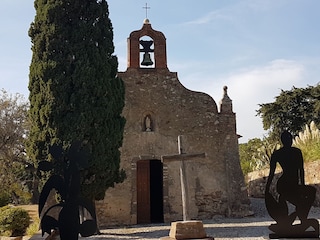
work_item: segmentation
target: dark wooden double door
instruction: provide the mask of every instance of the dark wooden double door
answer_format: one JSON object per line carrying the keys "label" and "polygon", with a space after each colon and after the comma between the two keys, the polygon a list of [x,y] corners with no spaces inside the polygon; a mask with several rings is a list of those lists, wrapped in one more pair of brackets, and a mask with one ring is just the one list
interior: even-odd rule
{"label": "dark wooden double door", "polygon": [[159,160],[142,160],[137,162],[137,223],[159,223],[163,222],[163,163]]}

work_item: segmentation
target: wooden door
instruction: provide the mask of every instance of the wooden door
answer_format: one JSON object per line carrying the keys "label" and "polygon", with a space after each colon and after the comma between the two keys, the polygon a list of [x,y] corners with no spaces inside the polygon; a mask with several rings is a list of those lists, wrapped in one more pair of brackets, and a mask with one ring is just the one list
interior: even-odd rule
{"label": "wooden door", "polygon": [[137,162],[137,215],[137,222],[138,224],[143,223],[150,223],[151,219],[150,204],[150,161],[148,160],[142,160]]}
{"label": "wooden door", "polygon": [[163,166],[161,161],[159,160],[154,160],[150,161],[150,213],[151,223],[162,223],[164,219],[163,218]]}

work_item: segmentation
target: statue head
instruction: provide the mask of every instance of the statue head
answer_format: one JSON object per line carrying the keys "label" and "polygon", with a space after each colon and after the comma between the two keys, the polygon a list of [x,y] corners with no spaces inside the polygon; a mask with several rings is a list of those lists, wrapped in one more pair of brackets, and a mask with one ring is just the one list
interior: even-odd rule
{"label": "statue head", "polygon": [[281,141],[284,147],[290,147],[292,145],[293,139],[293,138],[290,132],[286,130],[281,134]]}

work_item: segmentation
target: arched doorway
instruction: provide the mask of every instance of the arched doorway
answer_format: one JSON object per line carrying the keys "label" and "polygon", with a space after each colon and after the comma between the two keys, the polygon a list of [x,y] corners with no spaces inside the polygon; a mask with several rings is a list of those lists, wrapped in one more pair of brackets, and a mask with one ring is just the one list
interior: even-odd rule
{"label": "arched doorway", "polygon": [[159,160],[141,160],[137,162],[137,223],[159,223],[163,222],[163,163]]}

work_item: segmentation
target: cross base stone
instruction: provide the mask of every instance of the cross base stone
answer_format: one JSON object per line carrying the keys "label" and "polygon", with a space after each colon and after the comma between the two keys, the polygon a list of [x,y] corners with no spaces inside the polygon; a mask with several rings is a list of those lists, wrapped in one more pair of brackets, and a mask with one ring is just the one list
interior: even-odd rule
{"label": "cross base stone", "polygon": [[[185,239],[183,240],[214,240],[214,238],[212,237],[206,237],[204,238],[195,238],[189,239],[191,238]],[[166,237],[161,237],[160,240],[175,240],[178,238],[172,238],[168,236]]]}
{"label": "cross base stone", "polygon": [[186,240],[184,239],[193,240],[211,240],[215,239],[211,237],[207,237],[206,233],[203,227],[203,223],[200,221],[180,221],[176,222],[172,222],[170,232],[168,237],[164,237],[159,239],[162,240]]}

